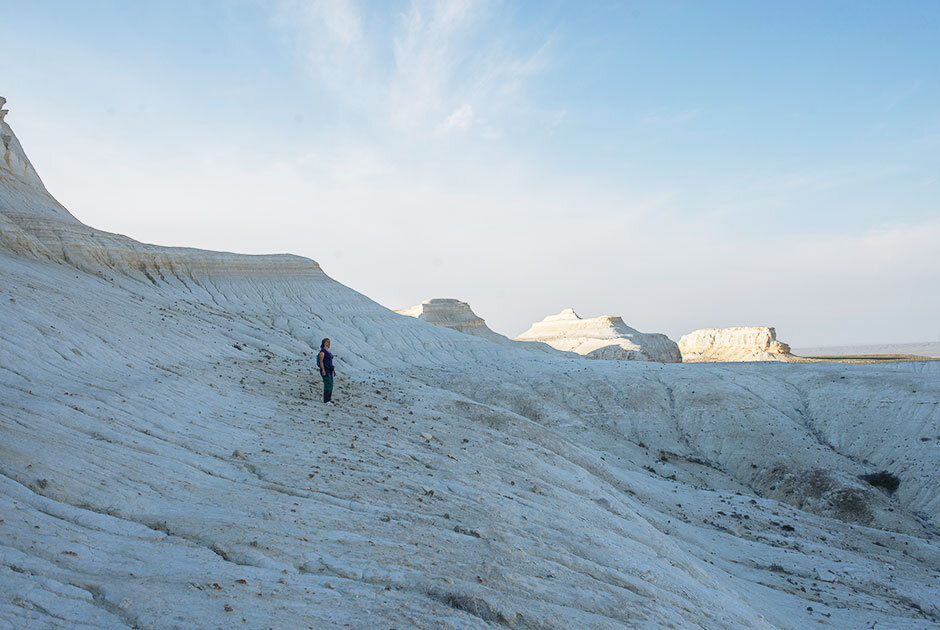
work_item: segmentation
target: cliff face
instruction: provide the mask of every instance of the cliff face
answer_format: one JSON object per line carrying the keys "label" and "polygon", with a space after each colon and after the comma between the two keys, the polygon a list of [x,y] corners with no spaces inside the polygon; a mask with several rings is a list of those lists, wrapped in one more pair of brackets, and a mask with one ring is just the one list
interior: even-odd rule
{"label": "cliff face", "polygon": [[728,362],[751,361],[787,361],[792,359],[789,346],[777,340],[774,328],[763,326],[712,328],[697,330],[681,337],[678,344],[684,362]]}
{"label": "cliff face", "polygon": [[677,344],[664,335],[656,333],[643,333],[627,326],[619,316],[605,316],[583,319],[570,308],[533,324],[531,328],[515,339],[522,341],[540,341],[560,350],[572,351],[591,359],[601,359],[651,361],[669,363],[682,362]]}

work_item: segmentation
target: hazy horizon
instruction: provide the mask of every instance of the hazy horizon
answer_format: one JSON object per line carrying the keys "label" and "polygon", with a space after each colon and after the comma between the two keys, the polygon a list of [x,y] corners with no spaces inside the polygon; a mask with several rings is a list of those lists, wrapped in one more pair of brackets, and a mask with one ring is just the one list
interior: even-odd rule
{"label": "hazy horizon", "polygon": [[18,3],[0,0],[5,53],[0,58],[0,94],[9,99],[7,118],[47,187],[81,222],[148,242],[252,253],[290,252],[315,259],[330,276],[390,308],[404,308],[434,296],[464,299],[495,331],[514,337],[544,317],[571,306],[582,316],[619,315],[633,328],[678,337],[697,328],[768,324],[793,348],[940,341],[940,155],[940,7],[935,3],[792,3],[784,6],[554,2],[531,6],[492,1],[392,3],[259,1],[189,3]]}

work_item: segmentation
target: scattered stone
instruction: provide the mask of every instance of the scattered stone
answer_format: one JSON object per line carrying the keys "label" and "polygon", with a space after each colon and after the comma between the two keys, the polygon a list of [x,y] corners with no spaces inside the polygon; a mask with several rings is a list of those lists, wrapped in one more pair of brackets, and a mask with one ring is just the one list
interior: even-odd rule
{"label": "scattered stone", "polygon": [[861,475],[860,478],[875,487],[882,488],[889,494],[893,494],[898,488],[900,483],[900,479],[888,471],[883,471],[875,473]]}
{"label": "scattered stone", "polygon": [[453,529],[454,532],[465,535],[477,538],[482,538],[480,534],[477,531],[465,528],[457,524]]}

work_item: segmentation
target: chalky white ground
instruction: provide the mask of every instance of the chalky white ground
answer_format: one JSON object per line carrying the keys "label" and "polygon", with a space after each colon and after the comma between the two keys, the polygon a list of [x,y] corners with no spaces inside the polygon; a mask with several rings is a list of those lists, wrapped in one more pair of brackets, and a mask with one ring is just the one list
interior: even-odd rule
{"label": "chalky white ground", "polygon": [[[0,169],[0,627],[398,627],[614,628],[619,627],[794,628],[936,627],[940,614],[940,477],[940,363],[842,364],[660,364],[544,356],[398,315],[328,278],[314,262],[290,256],[250,257],[148,246],[83,226],[55,204],[32,174],[6,124],[8,158]],[[336,409],[322,406],[312,363],[318,340],[329,335],[337,357]],[[885,468],[902,480],[893,497],[856,481],[857,475]]]}

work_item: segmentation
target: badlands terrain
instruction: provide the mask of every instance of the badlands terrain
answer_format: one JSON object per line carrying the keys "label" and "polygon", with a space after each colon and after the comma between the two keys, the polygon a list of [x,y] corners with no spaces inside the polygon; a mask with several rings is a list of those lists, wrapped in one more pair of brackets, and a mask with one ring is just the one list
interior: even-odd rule
{"label": "badlands terrain", "polygon": [[[866,365],[778,363],[696,364],[595,360],[527,350],[397,314],[329,278],[316,262],[291,255],[249,256],[146,245],[81,224],[47,193],[8,124],[0,126],[0,628],[479,628],[932,628],[940,624],[940,361]],[[337,359],[336,408],[322,406],[313,359],[323,336],[331,336]],[[884,469],[900,480],[893,495],[859,478]]]}

